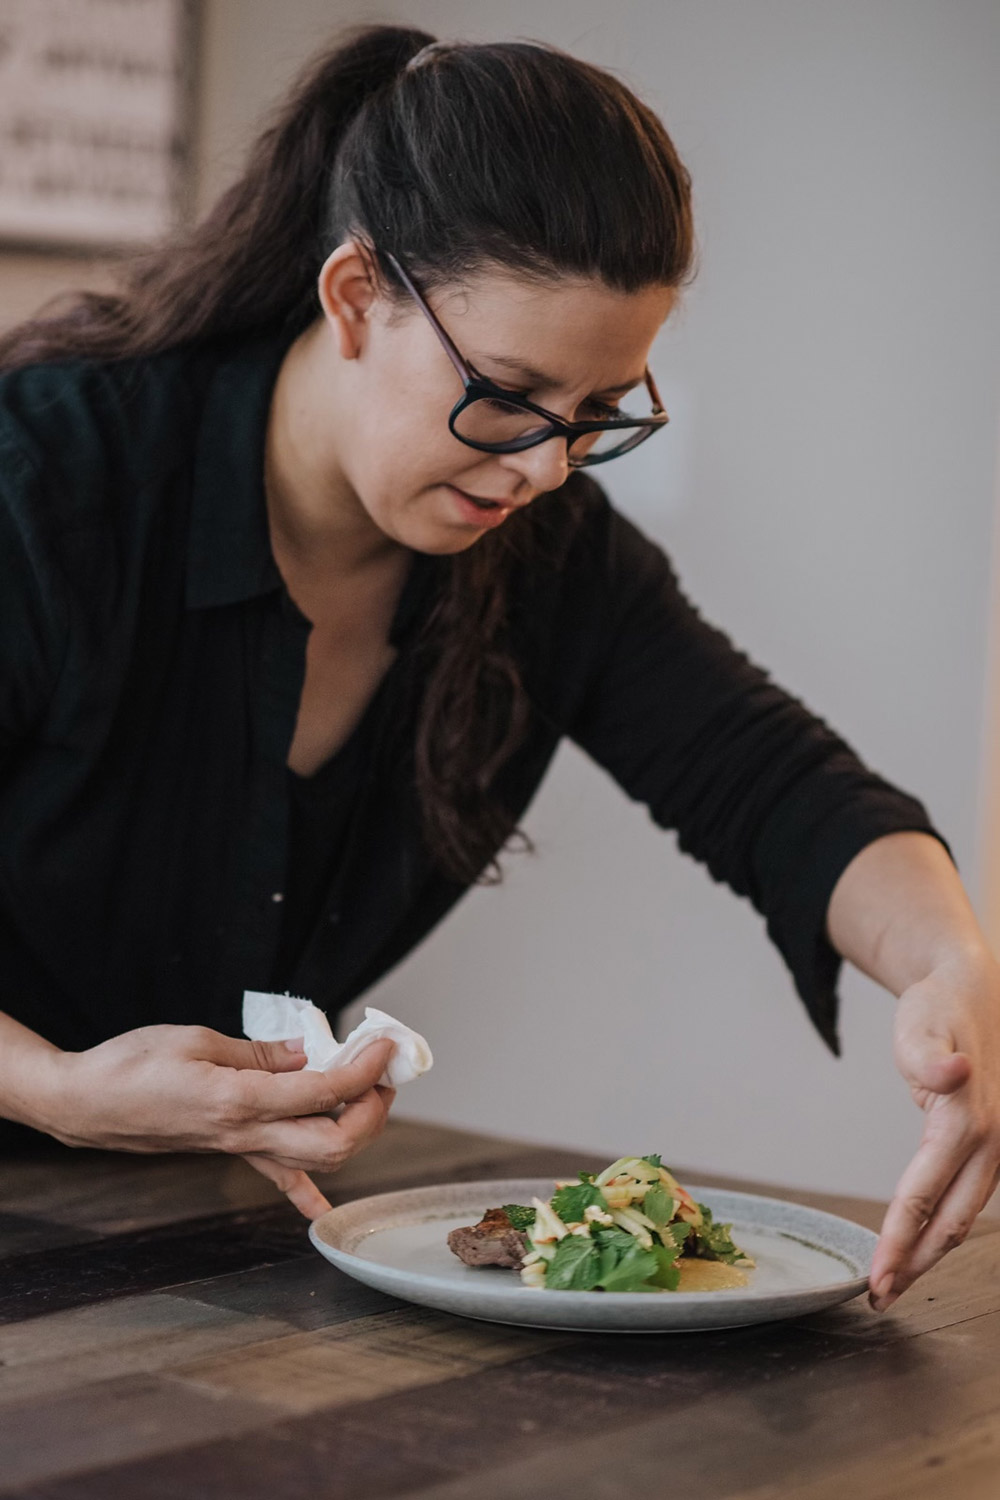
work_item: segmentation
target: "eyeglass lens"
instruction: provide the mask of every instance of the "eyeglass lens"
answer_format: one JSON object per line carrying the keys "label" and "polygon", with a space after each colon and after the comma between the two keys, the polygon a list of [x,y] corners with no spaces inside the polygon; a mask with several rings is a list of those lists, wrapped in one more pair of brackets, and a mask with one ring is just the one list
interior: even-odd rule
{"label": "eyeglass lens", "polygon": [[[544,420],[529,412],[495,398],[481,397],[468,404],[456,417],[454,427],[457,435],[472,443],[494,445],[511,451],[530,446],[544,434],[554,431]],[[611,429],[602,432],[583,434],[569,444],[569,458],[577,462],[607,457],[635,446],[646,435],[643,429]],[[653,412],[647,398],[647,411],[642,411],[643,401],[627,414],[639,421]]]}

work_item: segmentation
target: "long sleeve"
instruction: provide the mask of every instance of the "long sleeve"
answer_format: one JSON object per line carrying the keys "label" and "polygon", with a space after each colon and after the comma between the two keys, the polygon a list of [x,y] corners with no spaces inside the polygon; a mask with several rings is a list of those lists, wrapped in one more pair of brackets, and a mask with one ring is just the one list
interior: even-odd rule
{"label": "long sleeve", "polygon": [[934,832],[923,805],[869,770],[842,739],[739,652],[722,632],[707,624],[683,594],[667,557],[631,524],[607,510],[605,647],[598,659],[570,734],[664,828],[676,831],[681,849],[705,864],[713,877],[749,899],[762,915],[817,1029],[832,1049],[838,1052],[836,987],[841,961],[826,937],[826,913],[835,882],[854,855],[877,837],[903,829]]}
{"label": "long sleeve", "polygon": [[61,587],[44,534],[44,505],[38,475],[0,420],[0,643],[0,765],[36,729],[44,713],[65,654],[65,608]]}

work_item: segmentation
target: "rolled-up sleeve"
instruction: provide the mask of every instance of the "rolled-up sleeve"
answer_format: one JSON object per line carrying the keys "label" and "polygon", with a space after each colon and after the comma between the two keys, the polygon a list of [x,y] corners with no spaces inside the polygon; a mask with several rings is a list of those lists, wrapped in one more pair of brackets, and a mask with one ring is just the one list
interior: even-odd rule
{"label": "rolled-up sleeve", "polygon": [[610,507],[606,513],[602,642],[570,735],[635,799],[645,803],[657,825],[676,832],[680,848],[705,864],[712,876],[752,902],[762,916],[819,1033],[837,1053],[838,982],[841,960],[826,936],[827,909],[835,883],[851,859],[870,842],[889,833],[915,830],[937,835],[922,804],[869,770],[839,736],[734,647],[726,635],[706,622],[683,593],[666,555]]}

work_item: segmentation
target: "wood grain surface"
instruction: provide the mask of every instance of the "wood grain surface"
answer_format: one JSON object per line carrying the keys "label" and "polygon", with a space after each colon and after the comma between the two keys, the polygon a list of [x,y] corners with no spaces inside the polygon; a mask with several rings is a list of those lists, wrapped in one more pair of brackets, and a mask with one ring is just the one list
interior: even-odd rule
{"label": "wood grain surface", "polygon": [[[697,1492],[721,1500],[999,1500],[1000,1481],[1000,1221],[981,1218],[974,1235],[882,1318],[861,1299],[826,1314],[756,1328],[686,1335],[593,1336],[503,1328],[408,1306],[352,1281],[314,1253],[300,1218],[241,1162],[217,1157],[140,1157],[53,1148],[0,1161],[0,1495],[35,1500],[299,1500],[382,1500],[410,1494],[426,1500],[630,1500]],[[398,1187],[498,1176],[566,1174],[602,1165],[594,1157],[404,1121],[322,1187],[333,1202]],[[878,1228],[883,1205],[723,1179],[677,1168],[691,1180],[794,1197]]]}

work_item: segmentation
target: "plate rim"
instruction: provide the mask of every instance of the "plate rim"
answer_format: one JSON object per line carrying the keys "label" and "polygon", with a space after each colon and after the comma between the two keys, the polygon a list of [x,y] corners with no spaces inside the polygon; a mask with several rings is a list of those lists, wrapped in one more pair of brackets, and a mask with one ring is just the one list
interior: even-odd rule
{"label": "plate rim", "polygon": [[[461,1284],[451,1283],[445,1275],[407,1270],[364,1258],[333,1244],[322,1236],[322,1226],[339,1214],[386,1200],[415,1199],[444,1190],[468,1189],[470,1195],[488,1199],[499,1186],[520,1183],[546,1184],[558,1180],[553,1177],[525,1177],[521,1176],[428,1184],[364,1195],[335,1206],[309,1224],[309,1237],[315,1249],[326,1259],[378,1267],[380,1277],[428,1290],[451,1289],[461,1294]],[[843,1301],[860,1294],[869,1286],[868,1272],[782,1292],[761,1292],[748,1288],[732,1289],[724,1298],[728,1302],[793,1305],[811,1294],[836,1290],[844,1293]],[[868,1241],[872,1253],[879,1236],[865,1225],[811,1205],[741,1190],[695,1183],[684,1184],[692,1196],[720,1194],[750,1203],[798,1208],[821,1222],[848,1226]],[[674,1306],[719,1305],[721,1293],[710,1291],[673,1292],[668,1295],[652,1292],[604,1292],[598,1301],[606,1312],[645,1305],[661,1307]],[[524,1306],[537,1306],[537,1289],[521,1285],[484,1285],[474,1287],[475,1299],[500,1306],[511,1306],[511,1299],[533,1299]],[[592,1292],[559,1291],[560,1304],[570,1312],[579,1297],[587,1300],[584,1305],[594,1305]],[[838,1261],[837,1252],[819,1244],[814,1249]],[[394,1226],[388,1224],[372,1228],[371,1233]],[[454,1213],[441,1213],[440,1219],[454,1218]],[[433,1222],[430,1215],[417,1222]]]}

